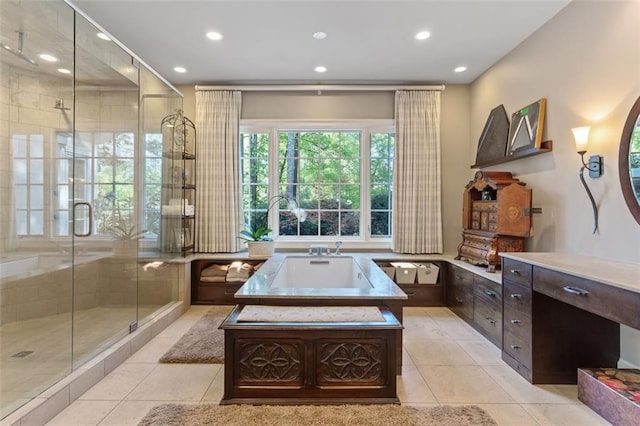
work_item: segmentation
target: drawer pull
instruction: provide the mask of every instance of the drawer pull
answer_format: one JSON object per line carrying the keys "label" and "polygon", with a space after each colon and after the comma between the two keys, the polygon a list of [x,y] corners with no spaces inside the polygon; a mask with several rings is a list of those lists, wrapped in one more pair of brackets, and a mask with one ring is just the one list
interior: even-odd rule
{"label": "drawer pull", "polygon": [[509,321],[513,324],[520,324],[521,322],[522,321],[517,319],[513,319]]}
{"label": "drawer pull", "polygon": [[463,300],[457,297],[456,298],[456,302],[459,304],[463,304]]}
{"label": "drawer pull", "polygon": [[575,287],[570,286],[567,286],[563,287],[563,290],[569,293],[581,296],[587,296],[589,292],[586,290]]}
{"label": "drawer pull", "polygon": [[511,269],[510,271],[511,273],[516,275],[520,275],[520,270],[516,269]]}
{"label": "drawer pull", "polygon": [[517,345],[511,345],[509,346],[513,349],[521,349],[521,346]]}
{"label": "drawer pull", "polygon": [[485,317],[486,320],[491,324],[495,324],[496,322],[497,321],[489,317]]}
{"label": "drawer pull", "polygon": [[520,300],[522,296],[523,295],[515,293],[510,295],[511,298],[514,299]]}
{"label": "drawer pull", "polygon": [[496,297],[496,293],[492,291],[488,290],[484,290],[484,293],[488,296],[496,298],[494,297]]}

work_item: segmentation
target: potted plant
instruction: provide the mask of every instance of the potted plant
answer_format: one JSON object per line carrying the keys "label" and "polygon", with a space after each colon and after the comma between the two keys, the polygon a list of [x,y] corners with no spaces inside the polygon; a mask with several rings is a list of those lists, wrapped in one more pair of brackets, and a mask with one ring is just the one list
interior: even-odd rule
{"label": "potted plant", "polygon": [[[240,233],[239,238],[247,242],[249,257],[268,257],[273,254],[275,247],[275,242],[269,234],[273,231],[268,226],[256,222],[247,226]],[[267,217],[271,208],[281,200],[287,202],[287,209],[295,214],[298,220],[303,223],[306,218],[306,212],[298,207],[298,204],[292,195],[288,193],[284,193],[271,197],[268,202]]]}
{"label": "potted plant", "polygon": [[275,247],[275,243],[269,235],[272,230],[265,226],[260,226],[256,225],[256,226],[249,227],[241,231],[239,237],[247,242],[248,251],[249,257],[267,257],[273,254]]}
{"label": "potted plant", "polygon": [[131,214],[127,215],[123,215],[118,201],[116,201],[114,193],[110,191],[105,198],[105,202],[100,209],[101,212],[100,231],[109,234],[115,241],[113,245],[114,254],[118,256],[131,256],[136,254],[137,250],[137,241],[145,236],[147,230],[139,230],[137,224],[133,224]]}

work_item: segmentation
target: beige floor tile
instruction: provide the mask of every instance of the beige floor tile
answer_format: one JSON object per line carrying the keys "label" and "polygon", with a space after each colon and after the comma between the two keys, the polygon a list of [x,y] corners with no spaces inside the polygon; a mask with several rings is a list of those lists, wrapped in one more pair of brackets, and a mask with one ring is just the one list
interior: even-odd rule
{"label": "beige floor tile", "polygon": [[414,340],[405,342],[404,347],[411,357],[416,366],[427,365],[476,365],[476,363],[462,348],[456,341],[434,340]]}
{"label": "beige floor tile", "polygon": [[609,423],[598,415],[587,406],[580,404],[573,405],[561,404],[557,405],[549,404],[522,404],[523,408],[541,425],[568,426],[581,426],[604,425],[609,425]]}
{"label": "beige floor tile", "polygon": [[461,319],[457,317],[438,317],[433,319],[440,328],[446,330],[446,335],[449,339],[458,340],[484,340],[484,337]]}
{"label": "beige floor tile", "polygon": [[165,401],[122,401],[98,424],[101,426],[137,426],[144,416],[155,406],[167,402]]}
{"label": "beige floor tile", "polygon": [[213,381],[207,390],[204,396],[201,401],[203,403],[219,403],[222,398],[224,394],[224,368],[222,365],[220,369],[216,375]]}
{"label": "beige floor tile", "polygon": [[480,366],[417,366],[420,372],[431,390],[441,404],[454,403],[474,404],[483,403],[516,403]]}
{"label": "beige floor tile", "polygon": [[457,342],[470,357],[479,365],[495,365],[504,366],[505,364],[501,358],[502,353],[500,349],[487,340],[459,340]]}
{"label": "beige floor tile", "polygon": [[167,401],[171,400],[188,401],[200,401],[216,375],[222,367],[220,364],[159,364],[126,398],[126,400],[154,400]]}
{"label": "beige floor tile", "polygon": [[126,363],[121,365],[86,392],[78,399],[83,400],[112,400],[121,401],[156,368],[156,364]]}
{"label": "beige floor tile", "polygon": [[132,355],[125,363],[157,363],[158,361],[167,351],[172,346],[179,340],[179,336],[167,337],[158,337],[153,339],[139,350]]}
{"label": "beige floor tile", "polygon": [[415,364],[409,353],[407,351],[403,345],[402,356],[402,365],[404,366],[406,365],[415,366]]}
{"label": "beige floor tile", "polygon": [[427,385],[416,366],[403,366],[402,371],[402,376],[397,376],[397,394],[402,404],[410,403],[413,404],[417,403],[424,404],[437,404],[437,400]]}
{"label": "beige floor tile", "polygon": [[119,403],[119,401],[77,401],[71,405],[46,424],[50,426],[68,426],[95,425],[104,419]]}
{"label": "beige floor tile", "polygon": [[528,382],[510,367],[506,365],[502,366],[484,366],[483,369],[515,400],[520,403],[557,404],[581,404],[577,397],[577,385],[532,385]]}
{"label": "beige floor tile", "polygon": [[537,426],[538,424],[527,412],[521,405],[517,404],[476,404],[481,408],[485,410],[498,424],[500,426]]}

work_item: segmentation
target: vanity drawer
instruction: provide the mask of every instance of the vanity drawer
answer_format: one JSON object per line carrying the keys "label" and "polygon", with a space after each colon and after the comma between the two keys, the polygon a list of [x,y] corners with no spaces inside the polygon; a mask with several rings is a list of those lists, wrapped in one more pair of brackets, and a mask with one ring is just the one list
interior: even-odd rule
{"label": "vanity drawer", "polygon": [[507,281],[503,282],[503,305],[504,309],[510,308],[516,311],[521,312],[531,317],[531,307],[532,293],[529,288]]}
{"label": "vanity drawer", "polygon": [[502,260],[502,271],[503,281],[507,280],[521,284],[529,287],[531,286],[532,270],[532,265],[526,263],[503,257]]}
{"label": "vanity drawer", "polygon": [[[640,294],[612,286],[536,266],[533,270],[533,287],[535,291],[611,320],[637,329],[640,328]],[[632,306],[636,309],[620,309],[621,306]]]}
{"label": "vanity drawer", "polygon": [[497,305],[502,306],[502,286],[499,284],[479,276],[474,276],[474,295],[485,299],[490,302],[493,301]]}
{"label": "vanity drawer", "polygon": [[525,313],[521,311],[506,307],[504,310],[503,323],[504,321],[503,328],[504,332],[515,336],[522,340],[531,340],[532,322],[531,317]]}
{"label": "vanity drawer", "polygon": [[532,367],[532,357],[531,344],[530,340],[523,339],[507,330],[505,330],[503,338],[503,351],[525,366],[530,370]]}
{"label": "vanity drawer", "polygon": [[497,307],[495,303],[489,302],[484,298],[476,298],[474,301],[474,321],[481,330],[482,334],[490,341],[500,348],[502,344],[502,312],[501,308]]}

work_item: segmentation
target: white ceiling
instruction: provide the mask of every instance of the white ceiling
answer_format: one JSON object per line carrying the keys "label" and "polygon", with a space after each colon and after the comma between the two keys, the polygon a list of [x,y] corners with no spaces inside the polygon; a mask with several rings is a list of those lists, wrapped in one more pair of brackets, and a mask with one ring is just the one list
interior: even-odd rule
{"label": "white ceiling", "polygon": [[[518,0],[502,1],[468,0],[377,1],[355,0],[345,1],[291,0],[287,1],[247,0],[156,1],[152,0],[71,0],[74,4],[108,32],[173,84],[234,83],[305,83],[309,84],[350,83],[470,83],[566,6],[570,0]],[[209,30],[223,33],[223,40],[215,42],[204,36]],[[432,37],[423,41],[414,40],[415,32],[428,30]],[[322,75],[312,71],[316,65],[325,65],[329,70]],[[325,40],[316,40],[311,35],[317,31],[329,34]],[[468,66],[467,72],[457,74],[452,71],[458,65]],[[188,70],[183,75],[172,69],[179,64]]]}

